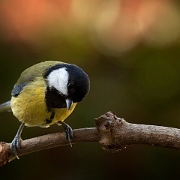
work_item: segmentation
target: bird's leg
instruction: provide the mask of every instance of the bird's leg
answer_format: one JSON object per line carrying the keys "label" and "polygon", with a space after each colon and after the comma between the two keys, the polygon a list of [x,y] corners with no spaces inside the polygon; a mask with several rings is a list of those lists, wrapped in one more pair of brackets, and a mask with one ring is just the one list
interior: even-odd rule
{"label": "bird's leg", "polygon": [[17,154],[17,150],[20,149],[22,138],[21,140],[21,135],[24,127],[25,125],[25,123],[22,123],[19,128],[13,140],[10,145],[11,152],[12,151],[15,155],[18,160],[19,158]]}
{"label": "bird's leg", "polygon": [[66,139],[69,143],[72,148],[72,143],[71,142],[73,139],[73,131],[71,127],[67,124],[65,122],[59,121],[58,120],[57,125],[63,125],[64,130]]}

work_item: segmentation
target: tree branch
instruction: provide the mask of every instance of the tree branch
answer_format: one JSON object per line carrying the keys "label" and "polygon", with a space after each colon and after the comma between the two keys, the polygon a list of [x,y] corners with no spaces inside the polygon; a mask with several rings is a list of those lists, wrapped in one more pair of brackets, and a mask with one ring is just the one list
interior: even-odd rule
{"label": "tree branch", "polygon": [[103,115],[96,119],[95,120],[99,131],[99,135],[100,137],[99,142],[103,149],[112,152],[116,152],[120,150],[125,148],[127,145],[136,144],[145,144],[153,146],[158,146],[160,147],[180,149],[180,129],[168,127],[158,126],[153,125],[135,124],[129,123],[123,119],[122,118],[118,118],[115,114],[111,112],[107,112],[107,113]]}
{"label": "tree branch", "polygon": [[[73,130],[74,134],[74,139],[72,142],[73,144],[79,142],[99,142],[100,146],[105,150],[109,152],[117,152],[122,149],[124,149],[127,145],[136,144],[144,144],[163,147],[170,148],[180,149],[180,129],[167,127],[157,126],[151,125],[135,124],[129,123],[122,118],[118,118],[113,112],[108,112],[103,115],[95,119],[96,127],[89,128],[85,128],[77,129]],[[21,148],[18,152],[18,156],[21,156],[30,153],[60,146],[70,145],[65,139],[64,133],[55,133],[33,138],[22,141]],[[0,142],[0,166],[4,165],[9,162],[16,158],[13,153],[12,154],[9,147],[9,143]]]}

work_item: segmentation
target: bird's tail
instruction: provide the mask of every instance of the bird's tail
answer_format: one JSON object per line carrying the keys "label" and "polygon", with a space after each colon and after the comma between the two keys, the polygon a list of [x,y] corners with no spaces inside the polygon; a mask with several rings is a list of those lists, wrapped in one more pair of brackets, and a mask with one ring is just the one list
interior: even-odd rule
{"label": "bird's tail", "polygon": [[7,102],[0,104],[0,112],[3,112],[7,111],[11,112],[11,110],[10,101],[7,101]]}

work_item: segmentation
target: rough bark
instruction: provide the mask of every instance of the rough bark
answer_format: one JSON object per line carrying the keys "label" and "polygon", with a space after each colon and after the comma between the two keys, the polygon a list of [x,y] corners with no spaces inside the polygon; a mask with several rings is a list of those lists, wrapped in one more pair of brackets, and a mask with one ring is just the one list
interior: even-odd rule
{"label": "rough bark", "polygon": [[[72,144],[80,142],[99,142],[100,146],[105,150],[109,152],[117,152],[122,149],[124,149],[127,145],[136,144],[145,144],[154,146],[158,146],[162,147],[180,149],[180,129],[168,127],[159,126],[151,125],[135,124],[129,123],[123,119],[118,117],[112,112],[108,112],[103,115],[95,119],[96,127],[89,128],[85,128],[77,129],[73,130],[74,134],[74,138]],[[69,145],[65,138],[64,133],[55,133],[28,139],[21,142],[21,147],[18,151],[18,156],[20,156],[34,152],[61,146]],[[0,142],[0,166],[2,166],[16,158],[16,157],[12,152],[11,154],[9,143]]]}

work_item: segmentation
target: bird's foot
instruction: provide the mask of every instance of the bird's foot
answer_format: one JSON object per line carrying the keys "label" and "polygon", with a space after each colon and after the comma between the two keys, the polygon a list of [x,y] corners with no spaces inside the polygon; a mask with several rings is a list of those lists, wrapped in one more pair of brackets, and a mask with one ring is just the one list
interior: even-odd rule
{"label": "bird's foot", "polygon": [[19,148],[20,150],[22,139],[18,136],[16,135],[10,145],[10,149],[14,155],[15,155],[18,160],[19,158],[17,154]]}
{"label": "bird's foot", "polygon": [[72,141],[74,137],[72,128],[67,124],[64,122],[59,121],[57,124],[59,125],[63,125],[64,130],[66,139],[69,143],[72,148]]}
{"label": "bird's foot", "polygon": [[13,140],[10,145],[10,149],[14,155],[15,155],[18,160],[19,158],[17,154],[18,150],[20,149],[22,140],[21,137],[22,131],[25,125],[25,123],[22,123],[19,128]]}

